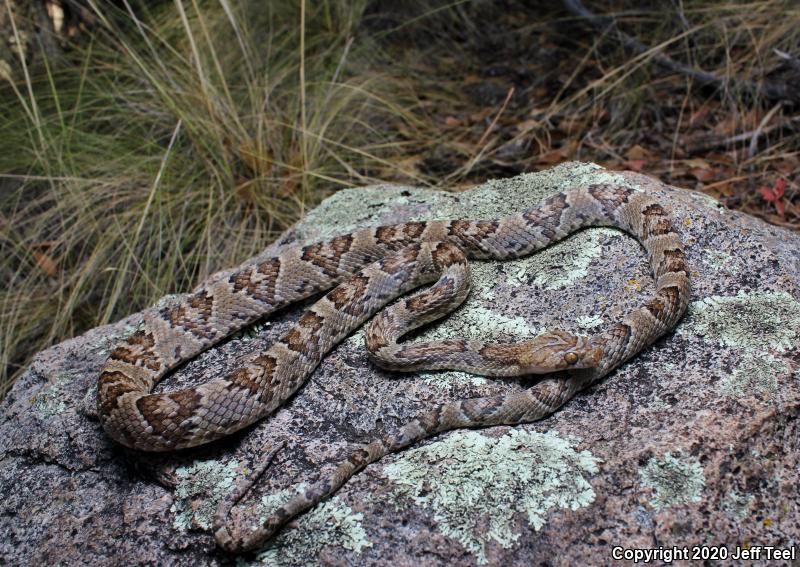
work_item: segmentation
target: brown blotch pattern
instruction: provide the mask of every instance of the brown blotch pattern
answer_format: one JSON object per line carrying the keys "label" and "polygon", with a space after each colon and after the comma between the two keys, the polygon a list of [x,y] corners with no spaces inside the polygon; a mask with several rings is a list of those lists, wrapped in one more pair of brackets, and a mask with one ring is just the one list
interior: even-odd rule
{"label": "brown blotch pattern", "polygon": [[203,290],[192,296],[188,299],[186,304],[175,307],[161,314],[175,327],[179,327],[187,330],[196,336],[202,339],[209,339],[215,336],[216,332],[212,325],[208,324],[213,312],[214,296]]}
{"label": "brown blotch pattern", "polygon": [[[272,306],[275,302],[275,287],[281,268],[281,261],[277,258],[272,258],[255,266],[255,274],[252,269],[231,275],[229,281],[235,292],[244,292],[249,296],[260,302]],[[260,274],[264,278],[253,279],[256,274]]]}
{"label": "brown blotch pattern", "polygon": [[552,234],[550,227],[558,224],[561,215],[569,206],[566,195],[564,194],[558,194],[553,196],[546,200],[544,204],[538,207],[529,209],[524,212],[521,216],[530,224],[542,228],[548,228]]}
{"label": "brown blotch pattern", "polygon": [[449,243],[439,243],[432,251],[432,256],[435,265],[439,270],[447,266],[465,262],[464,254],[454,245]]}
{"label": "brown blotch pattern", "polygon": [[[177,409],[172,404],[162,401],[160,396],[156,395],[145,396],[136,401],[136,405],[147,424],[151,426],[156,434],[161,435],[168,432],[173,440],[181,436],[176,433],[183,422],[195,415],[195,411],[200,403],[201,396],[196,390],[187,389],[163,395],[176,405]],[[170,414],[166,415],[167,410]]]}
{"label": "brown blotch pattern", "polygon": [[664,235],[672,232],[672,225],[670,220],[667,216],[665,210],[658,204],[654,203],[645,207],[642,211],[642,235],[645,239],[654,236]]}
{"label": "brown blotch pattern", "polygon": [[688,267],[684,253],[681,249],[668,249],[663,251],[663,258],[659,266],[659,273],[662,274],[670,272],[676,273],[679,272],[683,272],[688,274]]}
{"label": "brown blotch pattern", "polygon": [[383,258],[380,262],[381,270],[389,274],[404,276],[409,273],[412,267],[415,263],[420,249],[420,245],[411,245],[403,248]]}
{"label": "brown blotch pattern", "polygon": [[100,376],[98,384],[98,390],[106,392],[106,395],[100,397],[101,403],[100,405],[101,413],[106,415],[119,406],[119,397],[127,393],[140,391],[138,386],[132,382],[130,378],[121,372],[117,371],[103,371]]}
{"label": "brown blotch pattern", "polygon": [[308,311],[304,313],[298,321],[298,325],[312,332],[316,332],[320,330],[324,323],[324,318],[312,311]]}
{"label": "brown blotch pattern", "polygon": [[423,233],[426,227],[427,223],[423,222],[408,222],[403,225],[403,232],[406,240],[410,241],[418,239]]}
{"label": "brown blotch pattern", "polygon": [[367,332],[365,332],[365,343],[369,352],[376,351],[390,344],[390,339],[384,333],[378,332],[370,332],[373,326],[369,326]]}
{"label": "brown blotch pattern", "polygon": [[627,203],[630,197],[634,193],[633,189],[619,186],[603,184],[595,184],[586,189],[601,205],[606,214],[609,216],[623,204]]}
{"label": "brown blotch pattern", "polygon": [[405,307],[409,310],[419,315],[427,313],[430,309],[435,307],[444,302],[444,298],[455,295],[455,282],[450,278],[444,280],[440,280],[436,285],[423,293],[412,297],[406,300]]}
{"label": "brown blotch pattern", "polygon": [[499,227],[499,221],[474,221],[459,220],[451,222],[448,228],[448,234],[462,241],[466,241],[483,240],[496,233]]}
{"label": "brown blotch pattern", "polygon": [[630,326],[624,323],[621,323],[616,325],[611,329],[610,334],[622,344],[626,344],[628,339],[631,334],[631,330]]}
{"label": "brown blotch pattern", "polygon": [[307,261],[321,269],[325,275],[336,278],[339,274],[339,268],[342,256],[349,251],[353,243],[353,235],[343,235],[335,238],[330,241],[311,245],[304,248],[301,256],[303,260]]}
{"label": "brown blotch pattern", "polygon": [[657,297],[655,297],[644,304],[644,308],[648,310],[653,317],[657,319],[660,319],[665,309],[665,305],[663,301]]}
{"label": "brown blotch pattern", "polygon": [[368,277],[361,275],[356,275],[337,287],[326,295],[326,298],[333,303],[336,309],[348,314],[355,316],[362,315],[366,308],[364,293],[368,286],[370,281]]}
{"label": "brown blotch pattern", "polygon": [[284,335],[281,341],[291,350],[300,353],[305,353],[310,349],[305,335],[297,328],[293,328]]}
{"label": "brown blotch pattern", "polygon": [[[254,359],[253,363],[257,366],[261,367],[263,373],[258,377],[259,382],[266,384],[271,386],[276,375],[276,371],[278,364],[278,360],[273,356],[266,354],[262,354]],[[268,404],[272,400],[275,393],[275,389],[271,387],[265,387],[260,390],[259,394],[259,401],[264,404]]]}
{"label": "brown blotch pattern", "polygon": [[418,240],[424,231],[427,223],[416,221],[398,225],[389,225],[376,228],[375,232],[375,236],[377,240],[391,249],[395,249],[404,246],[408,245]]}
{"label": "brown blotch pattern", "polygon": [[660,289],[657,293],[656,297],[661,299],[668,305],[672,308],[678,306],[680,301],[681,293],[680,289],[676,286],[667,286]]}
{"label": "brown blotch pattern", "polygon": [[315,347],[319,345],[320,339],[318,332],[322,327],[325,319],[314,313],[308,310],[300,319],[295,327],[284,335],[282,340],[291,350],[301,353],[309,353],[313,351]]}
{"label": "brown blotch pattern", "polygon": [[229,390],[235,387],[244,388],[242,389],[249,390],[254,396],[260,392],[261,388],[260,384],[252,377],[250,371],[245,368],[239,368],[230,373],[227,378],[229,382],[228,388]]}
{"label": "brown blotch pattern", "polygon": [[161,367],[159,358],[154,349],[155,341],[151,333],[147,333],[143,330],[139,330],[127,338],[126,343],[119,346],[110,354],[109,359],[114,360],[118,360],[134,366],[141,366],[157,372]]}
{"label": "brown blotch pattern", "polygon": [[354,467],[359,468],[363,467],[369,458],[369,453],[365,449],[361,448],[353,452],[347,459]]}

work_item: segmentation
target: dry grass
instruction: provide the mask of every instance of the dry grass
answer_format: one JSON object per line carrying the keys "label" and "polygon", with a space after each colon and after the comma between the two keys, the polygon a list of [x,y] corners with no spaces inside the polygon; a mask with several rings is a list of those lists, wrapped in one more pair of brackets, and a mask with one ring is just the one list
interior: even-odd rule
{"label": "dry grass", "polygon": [[[625,51],[614,33],[599,31],[557,4],[508,1],[489,4],[459,4],[447,12],[449,19],[425,30],[424,42],[415,28],[393,35],[398,74],[413,76],[427,112],[430,134],[421,138],[416,158],[419,170],[451,184],[468,184],[484,178],[540,169],[568,159],[594,160],[608,167],[643,170],[673,184],[698,189],[723,200],[727,204],[791,228],[800,227],[800,179],[800,126],[796,103],[765,98],[745,86],[767,82],[800,85],[800,7],[788,0],[757,2],[667,2],[643,9],[640,2],[596,0],[583,2],[597,14],[613,16],[619,29],[645,46],[643,53]],[[692,77],[666,70],[654,62],[658,55],[731,80],[718,89],[699,86]],[[764,200],[760,189],[781,180],[786,181],[785,215],[777,215],[775,205]],[[778,54],[793,54],[793,61]]]}
{"label": "dry grass", "polygon": [[[0,252],[4,256],[0,302],[0,366],[6,369],[0,393],[35,351],[95,325],[106,323],[141,308],[168,292],[185,291],[214,271],[251,256],[325,196],[338,188],[375,182],[372,172],[392,167],[402,175],[402,166],[392,165],[401,147],[394,132],[382,127],[388,116],[413,128],[414,117],[386,96],[387,89],[397,95],[403,89],[364,65],[371,60],[367,41],[356,47],[353,40],[364,4],[310,3],[306,9],[286,3],[234,3],[220,2],[179,2],[150,14],[116,12],[107,5],[93,5],[100,22],[94,41],[71,52],[72,62],[54,68],[23,69],[18,82],[5,85],[0,104],[0,167],[4,184],[0,222]],[[422,184],[426,180],[412,172],[410,178]]]}

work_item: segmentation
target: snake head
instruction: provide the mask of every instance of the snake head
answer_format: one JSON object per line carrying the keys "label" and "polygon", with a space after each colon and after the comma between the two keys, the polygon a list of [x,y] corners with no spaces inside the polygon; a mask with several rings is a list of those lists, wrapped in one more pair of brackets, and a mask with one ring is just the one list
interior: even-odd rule
{"label": "snake head", "polygon": [[603,349],[593,345],[589,338],[581,336],[576,336],[560,331],[550,331],[539,335],[533,339],[522,343],[522,350],[519,360],[520,365],[526,372],[538,374],[559,371],[569,369],[577,369],[592,368],[598,366],[603,354]]}

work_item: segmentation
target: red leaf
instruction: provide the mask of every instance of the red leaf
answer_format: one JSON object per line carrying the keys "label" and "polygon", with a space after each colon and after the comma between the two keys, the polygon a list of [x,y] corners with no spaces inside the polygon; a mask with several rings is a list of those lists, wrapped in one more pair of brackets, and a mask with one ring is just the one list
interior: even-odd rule
{"label": "red leaf", "polygon": [[782,199],[785,193],[786,183],[784,179],[777,179],[772,187],[764,186],[760,187],[759,191],[762,197],[766,202],[774,204],[777,212],[782,219],[785,215],[785,204]]}
{"label": "red leaf", "polygon": [[777,179],[773,187],[773,191],[775,195],[778,199],[784,196],[786,185],[786,181],[783,179]]}

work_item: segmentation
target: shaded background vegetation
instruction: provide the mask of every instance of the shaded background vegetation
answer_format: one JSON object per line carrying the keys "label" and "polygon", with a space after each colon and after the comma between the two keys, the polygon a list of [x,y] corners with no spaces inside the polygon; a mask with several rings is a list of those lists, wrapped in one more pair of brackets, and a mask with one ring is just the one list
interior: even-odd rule
{"label": "shaded background vegetation", "polygon": [[452,2],[337,0],[314,2],[195,0],[152,2],[81,0],[8,1],[0,9],[0,250],[0,397],[36,350],[141,309],[164,294],[188,290],[210,274],[252,256],[321,199],[340,188],[389,181],[459,190],[481,181],[541,169],[572,159],[595,161],[609,168],[639,170],[719,198],[726,204],[795,230],[800,226],[800,114],[800,8],[795,1],[663,1],[650,3],[604,0],[559,3],[509,0]]}

